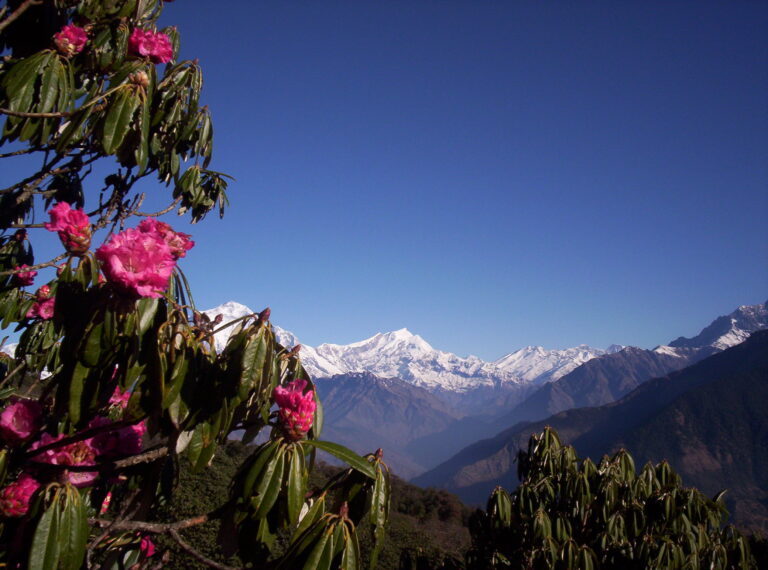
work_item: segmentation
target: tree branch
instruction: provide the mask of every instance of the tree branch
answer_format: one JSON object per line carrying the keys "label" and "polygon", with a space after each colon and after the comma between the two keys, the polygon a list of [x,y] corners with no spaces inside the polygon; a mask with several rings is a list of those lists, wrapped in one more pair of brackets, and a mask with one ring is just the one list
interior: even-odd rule
{"label": "tree branch", "polygon": [[171,523],[155,523],[143,521],[123,520],[115,520],[99,518],[89,518],[88,522],[92,526],[103,528],[108,528],[113,531],[137,531],[158,534],[163,534],[168,533],[172,530],[181,530],[202,524],[216,519],[220,517],[224,509],[221,507],[210,512],[200,515]]}
{"label": "tree branch", "polygon": [[4,114],[10,116],[26,118],[63,118],[68,117],[73,113],[64,111],[60,112],[45,112],[41,113],[16,111],[4,108],[0,108],[0,114]]}
{"label": "tree branch", "polygon": [[209,559],[185,542],[181,537],[176,530],[169,530],[169,533],[181,548],[191,556],[200,562],[218,570],[240,570],[240,569],[219,563]]}
{"label": "tree branch", "polygon": [[0,24],[0,32],[1,32],[23,14],[26,10],[32,6],[42,4],[44,0],[25,0],[19,7],[4,20]]}
{"label": "tree branch", "polygon": [[2,271],[0,271],[0,276],[11,275],[52,266],[54,266],[59,262],[71,254],[67,253],[64,253],[51,260],[47,262],[27,267],[23,269],[17,269]]}

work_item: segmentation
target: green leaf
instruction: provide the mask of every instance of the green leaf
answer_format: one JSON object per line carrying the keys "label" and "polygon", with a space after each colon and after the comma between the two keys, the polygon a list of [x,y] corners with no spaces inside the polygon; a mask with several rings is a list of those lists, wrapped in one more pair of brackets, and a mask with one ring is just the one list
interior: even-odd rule
{"label": "green leaf", "polygon": [[390,505],[390,479],[389,472],[380,463],[376,467],[376,479],[371,498],[370,522],[373,527],[374,548],[371,553],[371,568],[374,568],[378,560],[378,556],[386,533],[386,525],[389,519]]}
{"label": "green leaf", "polygon": [[107,111],[103,129],[102,143],[104,150],[107,154],[114,154],[122,144],[124,140],[136,110],[140,103],[139,97],[135,95],[129,87],[118,91]]}
{"label": "green leaf", "polygon": [[[65,539],[60,564],[62,569],[76,570],[81,568],[85,554],[89,532],[86,507],[78,490],[72,486],[68,484],[66,488],[66,501],[61,514],[62,523],[59,528],[59,535]],[[66,525],[63,523],[66,518]]]}
{"label": "green leaf", "polygon": [[320,399],[317,394],[317,390],[313,390],[314,394],[314,398],[316,405],[313,424],[311,429],[312,435],[315,440],[320,437],[324,423],[324,409]]}
{"label": "green leaf", "polygon": [[[358,570],[362,564],[360,553],[359,542],[354,528],[348,528],[345,524],[345,531],[347,535],[345,538],[344,547],[341,562],[341,570]],[[372,561],[372,565],[374,565],[376,561]]]}
{"label": "green leaf", "polygon": [[54,108],[58,97],[59,85],[61,77],[63,73],[63,67],[58,57],[55,57],[50,60],[50,64],[46,67],[42,74],[41,81],[41,86],[39,96],[40,101],[37,107],[37,112],[51,112]]}
{"label": "green leaf", "polygon": [[373,466],[369,461],[342,445],[330,442],[317,440],[304,440],[301,445],[310,445],[328,453],[345,462],[353,468],[374,480],[376,479],[376,472]]}
{"label": "green leaf", "polygon": [[77,424],[80,419],[82,406],[83,392],[85,380],[90,373],[90,369],[79,362],[76,362],[74,368],[69,387],[69,410],[70,418],[73,424]]}
{"label": "green leaf", "polygon": [[[326,546],[331,536],[332,535],[326,529],[315,544],[306,561],[303,566],[304,570],[320,570],[320,563],[323,558]],[[327,564],[325,568],[328,568]]]}
{"label": "green leaf", "polygon": [[60,509],[58,501],[58,492],[57,492],[52,503],[43,514],[39,521],[34,534],[29,557],[29,570],[54,570],[58,567],[60,548],[60,541],[58,536],[59,528]]}
{"label": "green leaf", "polygon": [[296,530],[294,533],[292,542],[294,542],[313,525],[325,514],[325,496],[324,494],[314,500],[302,519],[300,520]]}
{"label": "green leaf", "polygon": [[290,451],[289,469],[287,485],[287,499],[289,520],[291,524],[295,524],[298,520],[301,510],[304,504],[304,497],[306,493],[307,475],[303,450],[300,445],[295,445]]}
{"label": "green leaf", "polygon": [[280,440],[274,440],[263,444],[257,448],[252,457],[254,458],[243,481],[243,498],[250,498],[253,493],[253,488],[256,482],[259,478],[265,466],[269,463],[276,452],[280,444]]}
{"label": "green leaf", "polygon": [[254,518],[261,518],[265,517],[276,501],[279,495],[283,485],[283,475],[285,467],[285,448],[281,446],[272,460],[265,468],[261,480],[256,488],[256,496],[252,498],[252,503],[255,507]]}

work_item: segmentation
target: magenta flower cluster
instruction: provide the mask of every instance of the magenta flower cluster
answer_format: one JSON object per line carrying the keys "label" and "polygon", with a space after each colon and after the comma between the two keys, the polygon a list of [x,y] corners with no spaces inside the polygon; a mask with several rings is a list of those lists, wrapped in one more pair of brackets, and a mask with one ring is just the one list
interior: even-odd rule
{"label": "magenta flower cluster", "polygon": [[15,267],[14,270],[19,272],[14,274],[13,279],[15,285],[20,286],[28,286],[33,284],[38,272],[34,270],[25,269],[29,267],[27,264],[23,264]]}
{"label": "magenta flower cluster", "polygon": [[30,501],[35,492],[40,486],[39,482],[27,473],[22,473],[17,480],[4,488],[0,492],[0,512],[6,516],[11,517],[19,517],[25,515],[29,508]]}
{"label": "magenta flower cluster", "polygon": [[277,386],[274,390],[274,399],[279,408],[278,414],[281,430],[287,439],[294,441],[304,438],[312,426],[316,407],[313,390],[303,392],[307,386],[307,381],[303,379],[297,379],[284,386]]}
{"label": "magenta flower cluster", "polygon": [[[109,459],[141,453],[146,426],[144,421],[114,429],[108,429],[115,422],[105,416],[98,416],[88,424],[88,428],[104,428],[92,437],[60,445],[54,445],[68,437],[63,434],[39,433],[43,426],[42,408],[36,400],[14,399],[0,412],[0,436],[8,447],[17,447],[34,440],[28,448],[33,462],[62,466],[95,466],[97,459]],[[7,516],[23,516],[27,512],[30,499],[40,484],[31,473],[24,471],[17,480],[0,491],[0,514]],[[62,469],[61,478],[77,487],[91,486],[98,476],[98,470],[88,471]],[[118,388],[110,399],[110,405],[125,410],[130,395]]]}
{"label": "magenta flower cluster", "polygon": [[173,57],[173,48],[169,37],[165,33],[137,28],[133,30],[128,42],[128,48],[130,53],[137,56],[149,58],[153,63],[162,64],[169,62]]}
{"label": "magenta flower cluster", "polygon": [[89,218],[82,209],[73,210],[68,202],[59,202],[48,212],[52,220],[43,224],[48,231],[57,232],[62,243],[68,252],[75,255],[82,255],[89,249],[91,242],[91,227]]}
{"label": "magenta flower cluster", "polygon": [[88,39],[86,31],[84,29],[73,24],[68,24],[61,29],[58,33],[54,34],[53,39],[56,48],[63,56],[70,57],[79,53],[84,49]]}
{"label": "magenta flower cluster", "polygon": [[194,244],[187,234],[174,232],[168,224],[152,219],[146,219],[136,229],[129,229],[115,235],[106,243],[97,249],[96,257],[102,264],[102,268],[107,280],[120,290],[133,296],[160,298],[167,287],[177,259],[184,256]]}
{"label": "magenta flower cluster", "polygon": [[38,289],[34,303],[25,316],[28,318],[38,318],[42,320],[47,320],[52,318],[54,314],[55,302],[55,297],[51,296],[50,286],[44,285]]}

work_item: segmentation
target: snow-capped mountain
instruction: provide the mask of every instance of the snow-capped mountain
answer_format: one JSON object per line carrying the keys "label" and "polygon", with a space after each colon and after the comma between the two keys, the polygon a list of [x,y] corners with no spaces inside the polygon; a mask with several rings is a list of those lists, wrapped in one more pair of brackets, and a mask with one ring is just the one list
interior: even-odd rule
{"label": "snow-capped mountain", "polygon": [[743,342],[755,331],[768,328],[768,302],[756,305],[743,305],[739,307],[729,315],[719,317],[693,338],[680,337],[666,345],[661,345],[655,348],[655,352],[681,357],[689,357],[691,352],[702,351],[714,352],[724,350]]}
{"label": "snow-capped mountain", "polygon": [[[314,347],[302,345],[301,356],[304,367],[315,377],[330,377],[334,375],[358,372],[368,372],[383,378],[396,377],[430,390],[442,390],[459,393],[481,388],[493,388],[502,385],[537,384],[557,379],[590,359],[623,348],[615,345],[606,350],[592,348],[585,345],[565,350],[546,350],[541,347],[528,347],[509,354],[494,362],[486,362],[475,356],[462,357],[434,348],[421,337],[404,329],[375,335],[367,339],[347,345],[324,344]],[[219,314],[223,315],[222,324],[254,312],[247,307],[235,302],[230,302],[204,312],[212,319]],[[285,346],[293,346],[300,343],[294,334],[273,325],[278,341]],[[227,329],[217,335],[216,344],[219,350],[225,343],[232,329]]]}
{"label": "snow-capped mountain", "polygon": [[539,384],[555,380],[567,374],[584,363],[596,357],[617,352],[626,348],[620,345],[612,345],[605,350],[597,349],[583,344],[576,347],[560,350],[547,350],[539,346],[528,346],[496,360],[493,364],[503,369],[514,370],[517,376],[524,381]]}

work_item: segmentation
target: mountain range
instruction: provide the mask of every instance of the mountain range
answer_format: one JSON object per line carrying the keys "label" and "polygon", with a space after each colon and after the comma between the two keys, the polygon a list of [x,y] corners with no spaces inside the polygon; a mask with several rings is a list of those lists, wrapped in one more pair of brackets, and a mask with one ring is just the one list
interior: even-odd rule
{"label": "mountain range", "polygon": [[[519,401],[536,386],[555,380],[567,374],[582,364],[597,357],[619,351],[625,348],[615,344],[604,350],[583,345],[562,350],[549,350],[536,346],[528,346],[505,355],[495,361],[488,362],[472,355],[463,357],[434,348],[420,336],[403,328],[395,331],[380,333],[361,341],[345,345],[323,343],[315,348],[302,343],[301,356],[303,365],[313,378],[325,378],[352,373],[365,372],[384,378],[396,378],[440,395],[450,404],[458,404],[473,411],[479,411],[498,402],[499,393],[504,394],[506,405],[511,401]],[[252,313],[252,309],[233,301],[203,312],[212,318],[221,313],[224,323]],[[296,335],[273,324],[273,329],[279,341],[286,346],[294,346],[300,342]],[[226,329],[217,334],[215,341],[219,350],[226,342],[231,329]]]}
{"label": "mountain range", "polygon": [[[525,347],[492,362],[484,362],[474,357],[462,358],[433,348],[421,338],[403,329],[347,345],[324,344],[315,348],[304,345],[301,351],[302,361],[316,382],[325,408],[325,437],[332,437],[363,454],[384,446],[391,467],[402,477],[413,477],[447,460],[466,446],[494,435],[521,421],[545,418],[560,411],[582,406],[595,406],[615,401],[648,380],[685,367],[747,337],[750,332],[768,326],[767,305],[741,306],[727,317],[720,317],[693,339],[682,338],[652,350],[614,346],[603,351],[583,346],[560,351],[549,351],[539,347]],[[205,312],[212,317],[222,313],[224,323],[253,312],[250,308],[231,302]],[[273,325],[278,341],[287,346],[295,346],[300,340],[291,333]],[[223,334],[215,339],[221,347],[227,338]],[[415,401],[420,414],[413,414]]]}
{"label": "mountain range", "polygon": [[436,486],[456,492],[467,502],[481,504],[495,484],[513,488],[518,483],[515,462],[518,450],[525,446],[530,435],[548,425],[557,429],[564,442],[574,445],[580,456],[596,460],[623,447],[630,450],[638,467],[646,462],[666,459],[682,475],[686,485],[693,485],[711,495],[726,487],[729,491],[727,504],[736,524],[768,531],[768,417],[765,412],[768,401],[768,331],[758,331],[743,342],[683,369],[646,382],[618,401],[601,406],[571,409],[535,422],[521,422],[490,438],[476,442],[435,468],[415,478],[414,483],[424,486]]}

